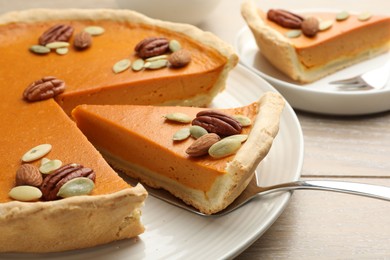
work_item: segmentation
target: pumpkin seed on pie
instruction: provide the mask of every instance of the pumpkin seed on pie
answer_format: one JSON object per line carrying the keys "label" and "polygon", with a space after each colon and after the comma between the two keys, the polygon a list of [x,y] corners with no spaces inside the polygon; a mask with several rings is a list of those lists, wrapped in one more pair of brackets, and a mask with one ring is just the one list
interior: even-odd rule
{"label": "pumpkin seed on pie", "polygon": [[55,160],[51,160],[47,161],[44,163],[39,167],[39,171],[43,174],[48,174],[56,170],[62,166],[62,161],[61,161],[57,159],[53,159]]}
{"label": "pumpkin seed on pie", "polygon": [[46,54],[50,52],[50,48],[40,45],[33,45],[28,49],[32,52],[38,54]]}
{"label": "pumpkin seed on pie", "polygon": [[85,177],[80,177],[72,179],[64,184],[59,190],[57,194],[58,198],[59,197],[65,198],[74,196],[87,195],[91,193],[95,186],[94,182],[90,179]]}
{"label": "pumpkin seed on pie", "polygon": [[332,27],[333,23],[333,20],[323,20],[325,21],[320,21],[319,25],[319,29],[320,31],[324,31]]}
{"label": "pumpkin seed on pie", "polygon": [[214,158],[221,158],[234,154],[238,151],[241,146],[241,141],[237,139],[232,138],[230,139],[226,139],[224,138],[211,146],[208,151],[210,156]]}
{"label": "pumpkin seed on pie", "polygon": [[149,69],[158,69],[166,67],[168,64],[168,60],[164,59],[157,59],[159,60],[155,60],[146,62],[145,61],[144,68]]}
{"label": "pumpkin seed on pie", "polygon": [[372,16],[373,15],[369,12],[365,12],[358,15],[358,20],[361,21],[365,21],[369,20]]}
{"label": "pumpkin seed on pie", "polygon": [[290,30],[288,31],[287,31],[285,35],[287,36],[285,37],[292,38],[296,38],[300,36],[301,36],[302,32],[301,30]]}
{"label": "pumpkin seed on pie", "polygon": [[343,21],[349,18],[350,14],[346,11],[343,11],[336,14],[336,20],[339,21]]}
{"label": "pumpkin seed on pie", "polygon": [[63,48],[58,48],[55,50],[57,54],[62,55],[64,55],[68,53],[69,52],[69,48],[65,47],[61,47]]}
{"label": "pumpkin seed on pie", "polygon": [[136,59],[132,64],[131,66],[133,71],[139,71],[143,69],[144,67],[144,63],[146,62],[142,59]]}
{"label": "pumpkin seed on pie", "polygon": [[42,193],[39,188],[32,186],[24,185],[20,185],[22,186],[17,186],[11,189],[10,193],[9,191],[9,196],[13,199],[20,201],[27,201],[25,202],[31,201],[35,201],[42,197]]}
{"label": "pumpkin seed on pie", "polygon": [[22,161],[25,162],[31,162],[41,158],[51,151],[52,147],[50,144],[41,144],[31,149],[22,156]]}
{"label": "pumpkin seed on pie", "polygon": [[173,134],[172,140],[177,141],[181,141],[187,139],[190,135],[190,129],[188,128],[183,128],[174,133],[174,136]]}
{"label": "pumpkin seed on pie", "polygon": [[200,126],[196,125],[192,125],[190,128],[190,130],[191,136],[195,138],[196,139],[197,139],[202,136],[208,133],[207,130]]}
{"label": "pumpkin seed on pie", "polygon": [[70,44],[67,42],[55,41],[57,42],[52,42],[45,45],[45,47],[50,48],[48,49],[53,49],[64,48],[69,47]]}
{"label": "pumpkin seed on pie", "polygon": [[186,114],[178,112],[174,112],[176,113],[170,113],[165,115],[165,118],[168,120],[181,123],[190,123],[192,120],[192,118]]}
{"label": "pumpkin seed on pie", "polygon": [[169,47],[170,51],[175,52],[181,49],[181,44],[176,40],[170,40],[169,43]]}
{"label": "pumpkin seed on pie", "polygon": [[88,33],[92,36],[97,36],[103,34],[105,31],[106,30],[102,27],[98,26],[89,26],[85,28],[84,27],[84,31]]}
{"label": "pumpkin seed on pie", "polygon": [[234,117],[243,127],[250,126],[252,123],[251,119],[249,117],[242,115],[233,115],[233,119]]}
{"label": "pumpkin seed on pie", "polygon": [[122,72],[126,70],[130,67],[131,63],[132,62],[128,59],[123,59],[114,64],[113,69],[114,73],[116,73],[117,74]]}

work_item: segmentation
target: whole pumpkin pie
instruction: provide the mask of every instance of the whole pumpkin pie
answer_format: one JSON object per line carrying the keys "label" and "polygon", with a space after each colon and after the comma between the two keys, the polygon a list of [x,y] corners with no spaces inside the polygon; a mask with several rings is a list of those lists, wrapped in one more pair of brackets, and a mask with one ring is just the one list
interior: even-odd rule
{"label": "whole pumpkin pie", "polygon": [[[3,98],[0,107],[1,118],[4,123],[0,127],[0,164],[2,171],[0,181],[0,252],[52,252],[89,247],[139,235],[145,230],[140,221],[141,209],[147,194],[142,185],[132,187],[121,179],[90,143],[69,117],[71,110],[79,104],[127,104],[190,105],[205,106],[223,89],[228,72],[237,62],[237,57],[229,46],[210,33],[204,32],[192,26],[153,20],[135,12],[124,10],[48,10],[38,9],[11,13],[0,16],[0,50],[2,54],[0,76],[1,81],[0,94]],[[43,182],[36,185],[35,191],[41,189],[43,196],[32,201],[19,201],[12,191],[21,183],[17,176],[17,171],[24,171],[28,168],[48,168],[56,166],[59,160],[63,163],[59,168],[42,174]],[[33,154],[42,143],[52,147],[46,159],[22,160],[22,156],[28,151]],[[71,196],[79,183],[92,185],[93,189],[87,195]],[[31,172],[26,171],[27,179],[31,179]],[[143,45],[152,38],[152,45]],[[177,57],[174,52],[182,53]]]}
{"label": "whole pumpkin pie", "polygon": [[242,15],[252,32],[262,55],[279,70],[292,79],[302,82],[312,82],[346,67],[388,51],[390,47],[390,16],[373,15],[369,13],[351,14],[345,11],[338,13],[322,12],[299,14],[294,13],[289,10],[277,9],[271,9],[266,12],[257,7],[253,2],[247,0],[242,5],[241,9]]}
{"label": "whole pumpkin pie", "polygon": [[[206,214],[211,214],[220,211],[226,207],[244,190],[251,179],[258,164],[266,156],[279,129],[279,118],[284,106],[284,100],[279,94],[270,92],[263,95],[259,101],[243,107],[228,109],[219,109],[213,110],[201,108],[172,106],[163,107],[127,105],[123,106],[97,105],[82,105],[75,108],[72,113],[77,125],[85,135],[115,169],[122,171],[148,185],[157,188],[163,188]],[[248,123],[235,123],[234,119],[243,117]],[[195,130],[199,128],[206,130],[201,135]]]}

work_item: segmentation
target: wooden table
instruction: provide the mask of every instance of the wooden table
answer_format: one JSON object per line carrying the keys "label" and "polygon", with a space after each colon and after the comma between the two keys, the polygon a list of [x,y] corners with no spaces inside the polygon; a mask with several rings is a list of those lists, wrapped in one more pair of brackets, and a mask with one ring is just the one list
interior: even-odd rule
{"label": "wooden table", "polygon": [[[236,259],[313,259],[390,259],[390,202],[336,193],[312,191],[296,191],[292,197],[286,209],[266,233],[241,254]],[[326,116],[296,111],[303,130],[305,155],[301,179],[332,179],[362,182],[390,186],[390,111],[372,115],[349,117]],[[390,1],[380,0],[346,0],[342,1],[332,0],[314,0],[306,1],[275,0],[271,1],[261,1],[261,5],[264,9],[273,8],[298,9],[311,8],[332,8],[390,14]],[[199,25],[202,29],[211,31],[233,45],[236,33],[245,25],[239,11],[241,0],[222,1],[216,10]],[[115,0],[52,1],[48,0],[15,0],[11,1],[0,0],[0,13],[13,10],[35,7],[73,7],[82,8],[99,7],[118,8]]]}

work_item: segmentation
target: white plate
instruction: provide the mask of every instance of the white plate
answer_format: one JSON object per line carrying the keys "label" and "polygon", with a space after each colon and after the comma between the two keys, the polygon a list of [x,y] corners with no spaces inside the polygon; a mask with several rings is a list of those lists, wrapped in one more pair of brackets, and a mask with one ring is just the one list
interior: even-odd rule
{"label": "white plate", "polygon": [[235,46],[240,57],[240,62],[261,76],[272,84],[289,102],[296,109],[318,113],[338,115],[355,115],[375,113],[390,110],[390,80],[384,89],[378,90],[368,90],[342,91],[327,83],[333,80],[346,78],[358,75],[366,71],[380,66],[390,59],[390,54],[389,52],[379,56],[344,69],[312,83],[304,84],[291,80],[272,66],[261,54],[249,28],[245,26],[239,32],[236,37]]}
{"label": "white plate", "polygon": [[[210,259],[232,258],[242,252],[265,232],[283,211],[289,200],[290,192],[284,192],[267,196],[260,199],[256,199],[235,211],[222,217],[202,217],[186,211],[149,196],[144,207],[142,219],[147,231],[134,240],[125,240],[94,248],[67,252],[38,255],[7,254],[2,256],[12,259],[24,258],[28,256],[37,259],[102,259]],[[269,185],[287,181],[293,181],[299,178],[303,160],[303,139],[301,129],[296,115],[288,104],[282,113],[280,131],[268,155],[258,168],[259,180],[261,185]],[[264,91],[275,91],[269,84],[243,66],[239,65],[230,73],[227,89],[215,99],[213,106],[226,107],[245,105],[257,100]]]}

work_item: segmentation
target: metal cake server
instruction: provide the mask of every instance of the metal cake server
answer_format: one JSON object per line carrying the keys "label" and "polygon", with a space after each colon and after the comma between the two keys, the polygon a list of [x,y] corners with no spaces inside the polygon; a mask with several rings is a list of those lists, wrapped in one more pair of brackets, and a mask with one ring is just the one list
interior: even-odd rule
{"label": "metal cake server", "polygon": [[[193,207],[184,203],[183,201],[175,197],[165,190],[152,188],[145,185],[145,187],[149,193],[152,196],[167,202],[173,205],[202,216],[221,216],[229,213],[237,209],[251,200],[271,193],[298,190],[313,190],[330,191],[350,194],[373,198],[390,201],[390,187],[353,182],[321,180],[301,180],[274,185],[273,186],[263,187],[258,186],[257,181],[257,175],[255,174],[253,178],[241,195],[226,208],[221,211],[211,215],[205,214]],[[131,184],[135,185],[138,181],[125,177]]]}

